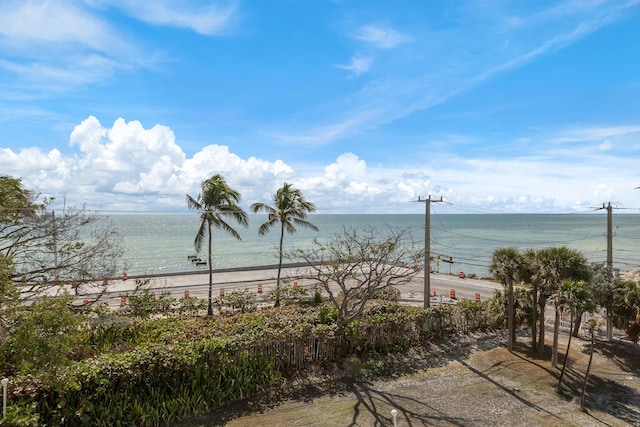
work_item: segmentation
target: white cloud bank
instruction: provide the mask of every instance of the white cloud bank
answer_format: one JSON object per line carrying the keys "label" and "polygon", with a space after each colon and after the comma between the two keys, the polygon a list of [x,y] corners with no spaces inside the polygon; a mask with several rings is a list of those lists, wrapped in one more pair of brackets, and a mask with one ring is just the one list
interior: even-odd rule
{"label": "white cloud bank", "polygon": [[[369,166],[358,154],[346,152],[319,171],[290,165],[281,160],[269,161],[255,157],[243,158],[232,152],[228,146],[207,145],[190,158],[186,156],[170,127],[158,125],[146,129],[140,122],[117,119],[110,128],[103,126],[96,117],[90,116],[75,127],[70,136],[70,145],[78,150],[74,155],[64,156],[57,148],[45,153],[37,148],[25,148],[16,153],[10,149],[0,149],[0,169],[6,174],[21,178],[26,186],[69,203],[86,203],[88,208],[105,211],[152,211],[173,212],[186,210],[185,194],[198,195],[200,181],[216,173],[221,173],[232,187],[241,193],[243,208],[257,201],[269,202],[276,188],[286,181],[301,189],[307,198],[316,204],[320,213],[422,213],[421,209],[410,201],[431,194],[451,203],[450,212],[583,212],[609,201],[640,205],[640,191],[632,191],[640,182],[635,180],[635,156],[605,158],[601,150],[574,150],[562,161],[557,157],[524,157],[511,160],[442,158],[430,165],[404,164],[391,167]],[[598,153],[597,161],[587,161],[591,151]]]}

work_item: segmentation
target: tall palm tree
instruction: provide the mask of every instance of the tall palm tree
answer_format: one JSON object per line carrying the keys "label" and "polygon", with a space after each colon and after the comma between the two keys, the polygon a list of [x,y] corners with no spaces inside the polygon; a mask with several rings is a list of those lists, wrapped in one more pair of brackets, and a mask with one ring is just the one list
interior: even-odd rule
{"label": "tall palm tree", "polygon": [[201,183],[201,192],[196,199],[187,193],[187,206],[191,209],[199,211],[201,222],[194,242],[194,246],[197,252],[201,251],[204,240],[208,239],[209,290],[208,297],[208,315],[213,315],[212,300],[212,227],[222,230],[241,240],[240,236],[236,230],[226,222],[225,218],[232,218],[241,225],[248,226],[248,221],[246,212],[238,206],[240,199],[240,194],[229,186],[219,173]]}
{"label": "tall palm tree", "polygon": [[262,211],[267,212],[267,220],[259,227],[259,235],[265,235],[275,224],[280,223],[279,258],[275,297],[275,305],[277,308],[280,304],[280,292],[281,294],[280,282],[283,254],[283,242],[285,229],[290,234],[294,234],[297,230],[295,226],[300,226],[317,231],[318,229],[315,225],[307,221],[307,213],[313,212],[316,208],[313,203],[306,201],[301,191],[293,188],[291,184],[285,182],[281,188],[279,188],[273,197],[273,206],[262,203],[255,203],[251,205],[250,209],[255,213]]}
{"label": "tall palm tree", "polygon": [[508,332],[509,336],[508,341],[508,350],[512,352],[515,341],[514,302],[513,287],[514,282],[519,280],[520,273],[522,269],[523,261],[522,255],[517,248],[504,248],[495,250],[489,269],[496,277],[508,290]]}

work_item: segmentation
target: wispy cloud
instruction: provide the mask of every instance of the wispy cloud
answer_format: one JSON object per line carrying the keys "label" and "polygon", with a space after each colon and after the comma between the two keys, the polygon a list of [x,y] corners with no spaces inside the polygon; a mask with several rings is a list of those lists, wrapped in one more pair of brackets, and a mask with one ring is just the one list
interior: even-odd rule
{"label": "wispy cloud", "polygon": [[360,29],[355,36],[356,39],[372,44],[381,49],[390,49],[395,47],[400,44],[411,41],[410,37],[399,32],[392,28],[385,27],[374,25],[367,25],[360,28]]}
{"label": "wispy cloud", "polygon": [[0,2],[0,52],[4,58],[0,63],[0,77],[5,87],[26,92],[36,91],[41,95],[49,91],[71,90],[85,85],[104,82],[119,71],[150,67],[166,59],[159,53],[163,48],[143,47],[141,41],[124,29],[109,21],[104,11],[109,8],[115,8],[136,19],[153,25],[183,28],[205,35],[217,34],[225,30],[237,15],[237,1],[219,2],[184,1],[176,2],[165,0],[142,2],[127,0],[86,0],[82,2],[65,2],[40,0],[26,1],[7,0]]}
{"label": "wispy cloud", "polygon": [[32,57],[37,56],[45,56],[74,49],[85,48],[104,53],[110,52],[127,44],[124,38],[118,35],[116,30],[104,21],[89,11],[70,2],[31,1],[27,2],[7,1],[0,3],[0,45],[4,51],[8,51],[16,55]]}
{"label": "wispy cloud", "polygon": [[272,132],[274,131],[265,132],[265,136],[273,138],[286,144],[303,144],[307,146],[321,146],[347,134],[352,131],[359,128],[364,123],[371,121],[370,112],[360,115],[352,115],[342,121],[332,123],[326,126],[318,126],[307,132],[287,132]]}
{"label": "wispy cloud", "polygon": [[156,0],[149,2],[143,2],[136,0],[112,0],[107,3],[114,5],[137,19],[155,25],[169,26],[189,29],[195,32],[206,35],[214,35],[226,31],[230,23],[238,17],[238,0],[224,1],[188,1]]}
{"label": "wispy cloud", "polygon": [[123,35],[115,28],[89,10],[70,2],[54,2],[46,1],[16,2],[11,1],[0,4],[0,51],[5,53],[5,58],[0,63],[0,72],[4,72],[3,85],[12,87],[14,91],[37,92],[42,96],[47,91],[69,90],[83,85],[103,81],[117,71],[139,64],[139,58],[146,56],[133,40]]}
{"label": "wispy cloud", "polygon": [[[464,28],[435,31],[426,30],[410,37],[392,28],[368,24],[360,28],[354,37],[382,49],[389,49],[410,41],[417,47],[411,55],[395,55],[376,62],[376,79],[367,81],[360,91],[345,96],[343,104],[350,107],[336,112],[333,119],[339,126],[332,124],[330,118],[323,124],[308,124],[306,128],[339,129],[343,131],[326,134],[335,140],[361,131],[344,124],[371,129],[443,103],[513,70],[523,67],[545,56],[571,45],[605,26],[624,18],[631,7],[640,4],[640,0],[621,2],[608,0],[594,1],[577,0],[560,5],[534,10],[527,15],[511,16],[507,10],[500,13],[485,13],[485,18]],[[353,62],[341,67],[356,72],[357,64]],[[350,115],[368,117],[368,121],[348,119]],[[382,86],[386,89],[373,92],[369,88]],[[393,64],[388,70],[384,71],[384,64]]]}
{"label": "wispy cloud", "polygon": [[371,66],[372,60],[371,58],[358,56],[353,56],[349,64],[343,65],[336,65],[337,68],[343,69],[349,71],[357,76],[358,76],[369,71]]}
{"label": "wispy cloud", "polygon": [[612,138],[619,137],[630,136],[640,134],[640,125],[623,125],[619,126],[611,126],[597,127],[591,126],[579,127],[563,130],[560,135],[549,139],[549,142],[561,143],[566,142],[593,141],[607,140]]}
{"label": "wispy cloud", "polygon": [[603,151],[611,150],[614,146],[614,144],[609,140],[607,140],[605,141],[599,145],[599,149]]}

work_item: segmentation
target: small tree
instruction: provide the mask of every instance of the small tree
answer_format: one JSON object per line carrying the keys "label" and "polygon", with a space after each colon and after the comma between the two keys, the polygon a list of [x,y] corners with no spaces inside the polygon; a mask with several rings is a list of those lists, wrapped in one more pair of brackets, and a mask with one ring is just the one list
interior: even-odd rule
{"label": "small tree", "polygon": [[11,223],[18,223],[25,218],[31,218],[35,216],[35,211],[36,207],[33,203],[34,196],[32,192],[24,187],[20,179],[15,178],[3,175],[0,175],[0,223],[4,224]]}
{"label": "small tree", "polygon": [[606,321],[606,336],[610,342],[613,338],[613,319],[616,306],[616,296],[621,293],[624,286],[622,281],[619,276],[614,276],[613,271],[604,264],[592,264],[593,276],[589,286],[594,302],[601,307],[605,309]]}
{"label": "small tree", "polygon": [[399,286],[410,282],[417,272],[408,266],[418,264],[422,256],[421,250],[415,247],[406,232],[391,229],[389,237],[382,237],[372,228],[361,230],[353,228],[344,230],[343,234],[336,236],[324,243],[316,239],[312,249],[301,249],[297,252],[308,264],[314,278],[324,287],[330,302],[337,310],[337,325],[343,327],[358,319],[362,314],[368,302],[375,297],[376,292],[388,286]]}
{"label": "small tree", "polygon": [[[53,287],[66,286],[68,291],[72,287],[76,294],[82,294],[84,285],[91,284],[89,292],[94,293],[96,280],[101,282],[104,277],[112,277],[125,266],[121,264],[121,257],[124,252],[120,237],[107,218],[88,212],[85,206],[65,206],[61,209],[55,210],[50,208],[55,200],[47,197],[39,204],[34,203],[35,195],[25,189],[23,198],[10,198],[12,204],[7,207],[1,205],[0,224],[0,253],[13,262],[15,268],[12,279],[23,295],[31,297],[47,291]],[[28,197],[28,205],[22,210],[16,204]],[[8,181],[0,178],[0,187]],[[0,199],[7,200],[0,189]]]}
{"label": "small tree", "polygon": [[175,303],[175,299],[171,297],[171,292],[164,290],[157,295],[152,290],[150,285],[151,281],[149,278],[144,279],[135,279],[136,286],[129,298],[129,303],[126,311],[135,317],[147,319],[154,315],[159,314],[166,316],[171,314]]}
{"label": "small tree", "polygon": [[84,343],[87,336],[86,321],[85,316],[71,309],[71,296],[66,295],[54,297],[46,296],[27,307],[23,307],[18,313],[7,348],[9,362],[13,364],[20,373],[33,373],[49,379],[55,381],[55,377],[60,368],[70,363],[71,352]]}

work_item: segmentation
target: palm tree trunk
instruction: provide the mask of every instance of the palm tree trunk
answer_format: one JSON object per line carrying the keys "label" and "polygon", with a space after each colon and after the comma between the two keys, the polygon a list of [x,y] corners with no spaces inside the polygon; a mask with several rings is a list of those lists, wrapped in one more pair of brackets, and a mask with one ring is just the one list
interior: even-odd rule
{"label": "palm tree trunk", "polygon": [[553,305],[555,305],[554,333],[553,340],[552,352],[552,356],[551,363],[553,368],[557,368],[557,356],[559,336],[560,317],[560,313],[559,308],[557,302]]}
{"label": "palm tree trunk", "polygon": [[212,277],[212,237],[211,226],[212,225],[208,224],[208,255],[209,275],[209,279],[208,302],[208,312],[207,310],[208,315],[213,315],[212,298],[212,288],[213,284]]}
{"label": "palm tree trunk", "polygon": [[274,307],[280,307],[280,300],[281,288],[280,284],[281,272],[283,256],[283,250],[284,228],[284,223],[281,222],[281,229],[279,245],[279,260],[277,276],[276,289],[276,297]]}
{"label": "palm tree trunk", "polygon": [[585,312],[581,310],[577,310],[575,315],[575,319],[573,323],[572,334],[576,338],[579,334],[579,332],[581,324],[582,316]]}
{"label": "palm tree trunk", "polygon": [[566,367],[569,356],[571,341],[572,337],[572,333],[571,333],[573,325],[573,313],[571,313],[570,328],[569,338],[568,339],[566,351],[561,372],[556,390],[559,393],[563,392],[562,391],[562,382]]}
{"label": "palm tree trunk", "polygon": [[508,332],[509,336],[508,339],[508,350],[513,352],[515,330],[514,323],[514,303],[513,286],[512,281],[509,281],[508,309]]}
{"label": "palm tree trunk", "polygon": [[591,329],[591,342],[590,355],[586,373],[582,389],[580,401],[580,409],[584,411],[584,406],[586,390],[588,380],[590,372],[592,361],[594,349],[595,333],[595,329],[593,326]]}
{"label": "palm tree trunk", "polygon": [[537,348],[537,321],[538,305],[537,301],[538,291],[536,286],[534,286],[532,300],[533,298],[532,323],[532,332],[531,330],[532,338],[532,350],[535,352]]}
{"label": "palm tree trunk", "polygon": [[537,345],[538,345],[537,352],[542,353],[544,352],[545,338],[545,316],[546,302],[546,298],[541,295],[539,304],[540,308],[539,331],[539,339]]}

